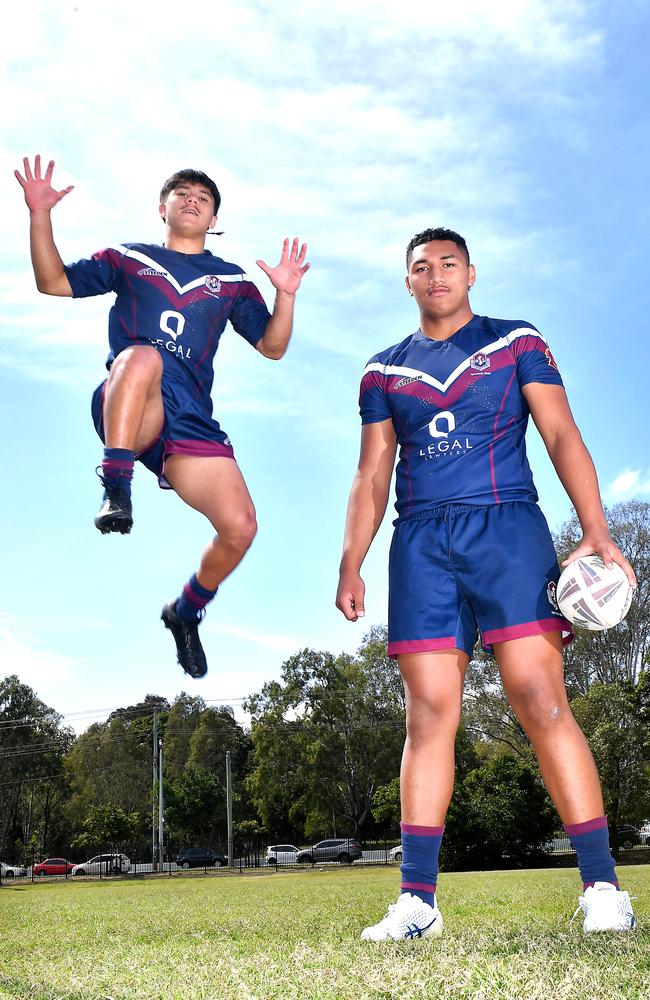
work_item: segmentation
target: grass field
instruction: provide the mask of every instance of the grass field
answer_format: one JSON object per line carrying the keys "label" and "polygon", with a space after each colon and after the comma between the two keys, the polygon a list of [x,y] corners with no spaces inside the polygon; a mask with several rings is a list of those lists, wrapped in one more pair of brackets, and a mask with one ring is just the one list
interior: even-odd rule
{"label": "grass field", "polygon": [[375,946],[358,940],[361,928],[383,916],[387,902],[394,901],[399,874],[395,867],[282,873],[252,876],[218,876],[11,886],[0,889],[0,997],[24,1000],[195,1000],[357,1000],[446,998],[469,1000],[650,1000],[650,865],[620,868],[626,889],[634,896],[639,928],[632,934],[583,935],[581,918],[568,925],[577,901],[578,874],[571,870],[443,874],[438,893],[446,927],[443,939]]}

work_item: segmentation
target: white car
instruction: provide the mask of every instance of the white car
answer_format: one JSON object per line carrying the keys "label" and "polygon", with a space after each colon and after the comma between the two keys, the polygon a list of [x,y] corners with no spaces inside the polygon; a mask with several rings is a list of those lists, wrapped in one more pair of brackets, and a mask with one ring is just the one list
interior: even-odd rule
{"label": "white car", "polygon": [[645,821],[640,827],[639,831],[641,838],[641,843],[645,845],[645,844],[650,845],[650,821]]}
{"label": "white car", "polygon": [[25,867],[18,865],[13,865],[0,862],[0,876],[3,878],[22,877],[26,877],[28,873]]}
{"label": "white car", "polygon": [[95,856],[88,861],[75,865],[71,872],[71,876],[94,875],[100,874],[102,875],[121,874],[129,871],[131,866],[130,859],[123,853],[117,854],[103,854]]}
{"label": "white car", "polygon": [[392,848],[388,853],[388,860],[397,861],[395,862],[401,863],[402,859],[402,845],[400,844]]}
{"label": "white car", "polygon": [[283,844],[279,845],[267,846],[266,864],[271,865],[290,865],[297,864],[297,860],[299,853],[301,853],[300,849],[290,844]]}

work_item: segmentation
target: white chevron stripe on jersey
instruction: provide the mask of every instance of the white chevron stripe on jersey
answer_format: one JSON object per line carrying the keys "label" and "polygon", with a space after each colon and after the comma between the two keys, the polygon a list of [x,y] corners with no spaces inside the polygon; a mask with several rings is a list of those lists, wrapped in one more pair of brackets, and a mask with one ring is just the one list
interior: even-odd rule
{"label": "white chevron stripe on jersey", "polygon": [[247,280],[245,273],[204,275],[191,281],[187,285],[181,286],[165,267],[141,252],[119,245],[110,248],[125,256],[139,261],[164,278],[174,287],[179,294],[184,294],[194,288],[204,285],[207,277],[215,277],[221,281],[240,282]]}
{"label": "white chevron stripe on jersey", "polygon": [[[415,369],[397,365],[385,365],[380,362],[373,362],[367,365],[364,371],[363,376],[370,372],[376,371],[388,376],[397,376],[414,378],[431,386],[440,392],[445,393],[451,386],[470,366],[473,354],[455,368],[444,383],[425,372]],[[537,331],[531,328],[517,328],[505,336],[481,348],[474,353],[490,354],[509,346],[516,338],[527,336],[536,337],[548,346],[546,339]]]}

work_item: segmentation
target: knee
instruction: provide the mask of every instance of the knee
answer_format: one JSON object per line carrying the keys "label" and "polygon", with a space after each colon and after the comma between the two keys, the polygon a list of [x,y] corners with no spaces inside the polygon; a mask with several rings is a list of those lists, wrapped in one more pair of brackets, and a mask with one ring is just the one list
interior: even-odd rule
{"label": "knee", "polygon": [[527,733],[534,732],[552,732],[560,726],[573,718],[567,701],[565,691],[557,692],[530,682],[522,686],[515,691],[510,693],[510,700],[514,711],[519,721]]}
{"label": "knee", "polygon": [[219,538],[230,547],[243,553],[247,551],[254,539],[257,532],[257,524],[255,512],[252,508],[251,510],[241,511],[231,518],[227,525],[221,527]]}
{"label": "knee", "polygon": [[145,345],[139,345],[127,348],[119,353],[112,364],[109,376],[109,384],[121,380],[126,380],[146,384],[160,379],[163,369],[163,361],[159,352],[156,348]]}
{"label": "knee", "polygon": [[424,744],[444,733],[453,741],[460,721],[460,705],[454,700],[431,698],[417,700],[412,698],[407,701],[406,721],[407,737],[412,745]]}

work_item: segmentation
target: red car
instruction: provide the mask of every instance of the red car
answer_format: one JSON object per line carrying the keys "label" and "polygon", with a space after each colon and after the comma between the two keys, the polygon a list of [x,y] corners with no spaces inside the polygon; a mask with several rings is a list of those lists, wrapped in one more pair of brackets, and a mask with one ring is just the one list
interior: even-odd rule
{"label": "red car", "polygon": [[66,860],[61,858],[50,858],[33,866],[33,875],[37,876],[60,875],[65,875],[70,874],[75,863]]}

